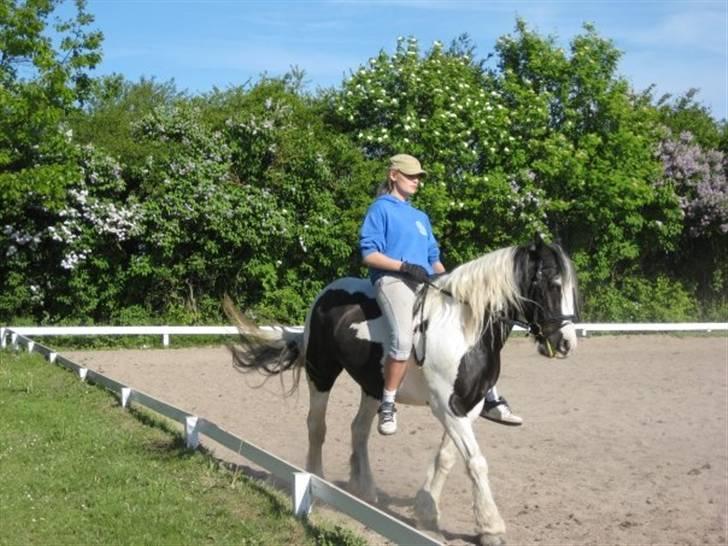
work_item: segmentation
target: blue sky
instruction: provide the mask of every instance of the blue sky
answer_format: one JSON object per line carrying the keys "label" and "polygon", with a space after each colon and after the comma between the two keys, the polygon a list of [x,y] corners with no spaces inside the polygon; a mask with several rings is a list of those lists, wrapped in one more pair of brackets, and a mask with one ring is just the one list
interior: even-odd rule
{"label": "blue sky", "polygon": [[96,17],[95,26],[104,33],[104,60],[96,74],[121,73],[134,82],[143,76],[162,81],[174,79],[178,88],[196,92],[256,81],[262,72],[280,76],[294,64],[305,70],[310,89],[340,85],[345,77],[381,50],[393,52],[398,36],[415,36],[426,50],[438,39],[446,44],[462,33],[469,33],[482,57],[492,52],[497,38],[513,31],[517,15],[542,35],[554,35],[564,47],[581,30],[584,22],[594,23],[601,36],[611,39],[623,53],[619,72],[639,91],[655,83],[657,97],[666,92],[677,96],[692,87],[700,88],[698,98],[719,120],[728,116],[728,0],[535,0],[527,1],[483,0],[144,0],[88,0],[88,11]]}

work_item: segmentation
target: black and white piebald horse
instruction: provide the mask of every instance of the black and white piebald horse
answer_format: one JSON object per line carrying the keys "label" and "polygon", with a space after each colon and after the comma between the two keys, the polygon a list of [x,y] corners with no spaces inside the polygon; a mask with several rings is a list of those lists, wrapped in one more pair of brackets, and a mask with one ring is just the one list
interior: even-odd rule
{"label": "black and white piebald horse", "polygon": [[[415,500],[415,512],[425,528],[438,528],[440,494],[448,473],[456,460],[456,451],[463,457],[473,488],[475,520],[481,545],[504,544],[505,525],[490,493],[487,464],[471,426],[481,411],[486,391],[497,382],[500,370],[500,352],[515,323],[526,326],[537,344],[538,352],[547,357],[566,356],[578,344],[574,324],[578,298],[575,274],[570,259],[558,245],[546,244],[538,236],[534,244],[497,250],[465,264],[419,288],[414,309],[414,348],[416,364],[411,365],[396,397],[399,404],[428,405],[445,430],[438,453]],[[325,416],[330,392],[343,369],[361,386],[361,404],[353,422],[350,490],[364,499],[376,503],[377,494],[369,463],[368,440],[383,388],[382,365],[388,349],[388,331],[368,279],[342,278],[329,285],[320,293],[309,310],[303,333],[261,331],[230,308],[227,313],[237,322],[244,345],[231,348],[236,365],[247,368],[258,368],[272,374],[291,368],[305,370],[310,392],[310,406],[307,419],[309,442],[306,470],[323,477],[322,450],[326,432]]]}

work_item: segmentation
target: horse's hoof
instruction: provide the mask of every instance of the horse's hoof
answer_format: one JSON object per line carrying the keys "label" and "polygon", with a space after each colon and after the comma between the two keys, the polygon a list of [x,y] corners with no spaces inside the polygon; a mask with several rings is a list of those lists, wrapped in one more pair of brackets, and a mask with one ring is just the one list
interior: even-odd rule
{"label": "horse's hoof", "polygon": [[419,522],[425,529],[432,530],[439,530],[439,510],[431,494],[427,491],[423,490],[419,490],[416,495],[414,505],[415,514]]}
{"label": "horse's hoof", "polygon": [[504,536],[501,534],[492,534],[484,533],[479,536],[479,542],[480,546],[505,546],[506,542]]}
{"label": "horse's hoof", "polygon": [[347,485],[347,490],[352,494],[362,500],[370,504],[375,505],[378,503],[378,496],[375,489],[365,488],[358,486],[350,481]]}
{"label": "horse's hoof", "polygon": [[362,495],[360,498],[366,502],[372,505],[376,505],[379,501],[378,496],[376,493],[369,493],[371,494]]}

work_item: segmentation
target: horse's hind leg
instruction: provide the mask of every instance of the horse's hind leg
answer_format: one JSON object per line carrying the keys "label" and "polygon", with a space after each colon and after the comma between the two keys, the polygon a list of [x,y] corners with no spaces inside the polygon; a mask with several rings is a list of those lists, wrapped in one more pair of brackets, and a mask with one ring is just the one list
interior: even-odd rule
{"label": "horse's hind leg", "polygon": [[306,470],[323,478],[322,447],[325,440],[326,432],[326,426],[325,417],[330,391],[321,392],[316,387],[313,382],[308,380],[310,401],[307,419],[308,434],[309,444],[306,463]]}
{"label": "horse's hind leg", "polygon": [[426,481],[416,495],[414,508],[417,518],[427,529],[439,529],[439,502],[443,487],[449,473],[457,459],[457,451],[454,443],[448,434],[444,433],[436,456],[428,470]]}
{"label": "horse's hind leg", "polygon": [[349,491],[370,503],[376,503],[377,499],[376,489],[371,470],[368,451],[368,443],[372,422],[376,414],[379,403],[377,399],[368,396],[362,389],[359,409],[351,425],[352,441],[352,454],[350,460],[350,472]]}

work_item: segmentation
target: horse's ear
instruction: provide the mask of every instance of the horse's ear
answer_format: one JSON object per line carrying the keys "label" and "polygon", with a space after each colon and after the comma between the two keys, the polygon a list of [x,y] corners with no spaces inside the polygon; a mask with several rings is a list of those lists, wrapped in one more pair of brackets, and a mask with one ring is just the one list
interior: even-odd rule
{"label": "horse's ear", "polygon": [[532,245],[530,245],[529,250],[532,252],[539,252],[543,247],[545,245],[543,235],[540,231],[536,231],[534,235],[534,241]]}

